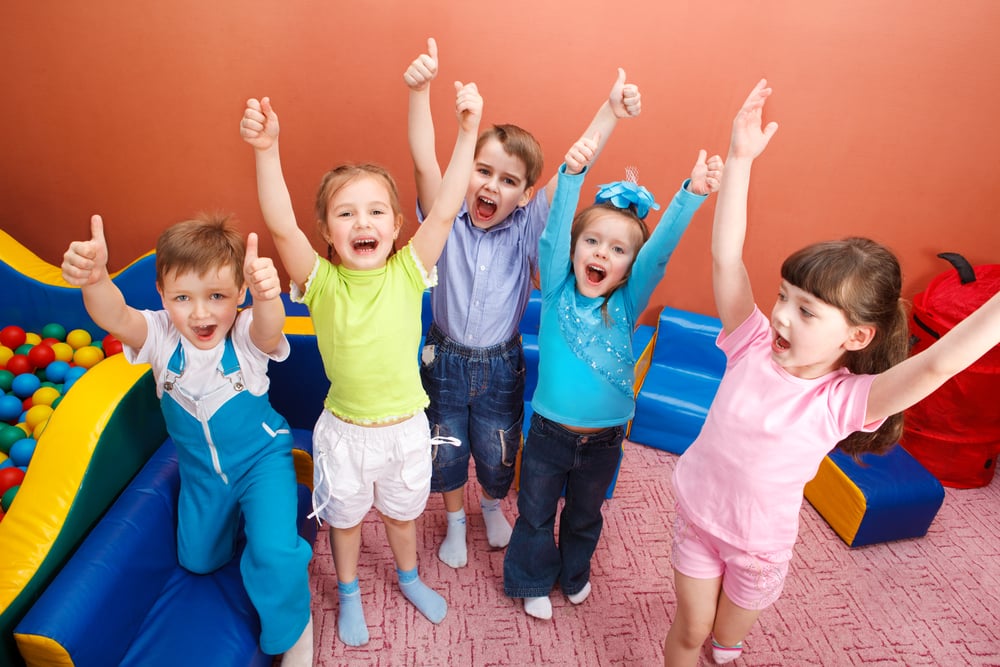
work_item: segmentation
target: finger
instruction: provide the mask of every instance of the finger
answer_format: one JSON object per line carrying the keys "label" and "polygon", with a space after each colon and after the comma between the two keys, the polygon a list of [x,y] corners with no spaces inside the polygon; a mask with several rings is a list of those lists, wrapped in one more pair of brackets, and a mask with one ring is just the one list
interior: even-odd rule
{"label": "finger", "polygon": [[271,107],[270,97],[264,97],[261,99],[260,108],[261,112],[263,113],[265,117],[271,116],[274,112],[272,105]]}
{"label": "finger", "polygon": [[438,51],[436,41],[433,37],[428,37],[427,44],[428,54],[433,60],[438,61]]}
{"label": "finger", "polygon": [[619,67],[617,70],[618,75],[617,78],[616,85],[624,85],[626,78],[626,74],[624,69]]}
{"label": "finger", "polygon": [[697,166],[706,165],[707,167],[707,151],[704,149],[700,149],[696,163]]}
{"label": "finger", "polygon": [[765,141],[769,141],[772,136],[777,132],[778,128],[778,123],[773,121],[768,123],[763,132],[764,134]]}
{"label": "finger", "polygon": [[106,243],[103,228],[103,221],[101,215],[93,215],[91,219],[91,239],[101,245],[106,245]]}
{"label": "finger", "polygon": [[260,101],[256,98],[252,98],[247,100],[246,107],[255,111],[260,111],[261,107]]}
{"label": "finger", "polygon": [[248,266],[254,262],[258,257],[258,235],[252,232],[248,235],[247,239],[245,255],[245,266]]}

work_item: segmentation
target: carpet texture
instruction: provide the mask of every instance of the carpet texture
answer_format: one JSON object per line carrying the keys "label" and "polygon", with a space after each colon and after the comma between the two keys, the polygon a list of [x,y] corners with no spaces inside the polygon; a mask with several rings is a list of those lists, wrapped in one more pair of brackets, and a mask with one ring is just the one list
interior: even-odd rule
{"label": "carpet texture", "polygon": [[[317,539],[311,570],[317,666],[524,667],[537,665],[597,667],[662,665],[661,643],[674,612],[669,535],[674,503],[669,479],[678,456],[667,452],[628,443],[614,498],[606,502],[604,531],[593,561],[591,598],[575,607],[557,589],[552,593],[553,620],[543,622],[525,615],[521,602],[507,598],[502,591],[503,552],[487,545],[475,482],[467,486],[469,565],[456,571],[437,560],[436,550],[446,530],[446,517],[440,496],[433,494],[417,526],[421,577],[449,601],[448,615],[438,627],[425,620],[398,590],[393,562],[381,522],[373,511],[364,522],[359,578],[372,641],[362,648],[347,647],[336,637],[337,583],[325,528]],[[947,489],[944,504],[925,537],[850,549],[806,501],[801,514],[800,533],[784,594],[760,619],[745,641],[745,651],[735,666],[873,665],[1000,666],[1000,482],[968,490]],[[503,505],[509,519],[516,517],[516,494],[512,492]],[[700,664],[713,664],[706,649]]]}

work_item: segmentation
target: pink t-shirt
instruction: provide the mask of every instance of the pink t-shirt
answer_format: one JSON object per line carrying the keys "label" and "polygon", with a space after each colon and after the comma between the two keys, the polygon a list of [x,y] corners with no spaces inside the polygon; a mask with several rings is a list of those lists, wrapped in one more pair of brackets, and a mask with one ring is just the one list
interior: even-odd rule
{"label": "pink t-shirt", "polygon": [[727,368],[700,434],[677,462],[673,478],[676,497],[682,509],[699,527],[743,550],[761,552],[792,548],[796,540],[804,486],[815,476],[822,459],[842,439],[856,430],[875,431],[882,421],[864,426],[867,398],[875,375],[855,375],[843,368],[816,379],[800,379],[789,374],[771,359],[770,321],[756,307],[752,315],[728,336],[721,332],[716,343],[727,354]]}

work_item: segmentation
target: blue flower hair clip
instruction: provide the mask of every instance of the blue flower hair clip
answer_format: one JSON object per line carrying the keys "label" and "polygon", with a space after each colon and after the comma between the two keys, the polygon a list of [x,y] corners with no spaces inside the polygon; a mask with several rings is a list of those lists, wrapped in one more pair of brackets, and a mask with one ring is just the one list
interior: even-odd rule
{"label": "blue flower hair clip", "polygon": [[655,200],[652,194],[644,187],[637,184],[637,169],[633,167],[626,167],[626,179],[619,181],[599,186],[595,202],[599,204],[609,202],[618,208],[627,209],[634,206],[636,214],[640,219],[645,219],[650,209],[659,210],[660,206]]}

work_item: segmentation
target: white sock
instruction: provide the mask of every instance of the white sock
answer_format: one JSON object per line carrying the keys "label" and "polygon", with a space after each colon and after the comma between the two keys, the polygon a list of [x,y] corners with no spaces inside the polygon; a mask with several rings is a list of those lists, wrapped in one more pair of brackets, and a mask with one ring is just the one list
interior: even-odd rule
{"label": "white sock", "polygon": [[740,657],[743,647],[742,641],[733,646],[725,646],[717,642],[713,637],[711,642],[712,648],[713,660],[715,664],[726,664]]}
{"label": "white sock", "polygon": [[281,661],[281,667],[312,667],[313,663],[313,622],[310,614],[309,621],[296,643],[289,649],[284,654]]}
{"label": "white sock", "polygon": [[552,618],[552,611],[551,600],[547,595],[542,597],[529,597],[524,599],[524,608],[526,613],[531,616],[543,620],[548,620]]}
{"label": "white sock", "polygon": [[490,545],[496,548],[502,548],[507,546],[510,540],[512,533],[512,527],[505,517],[502,510],[499,499],[488,500],[481,498],[481,505],[488,541]]}
{"label": "white sock", "polygon": [[578,605],[584,602],[588,597],[591,592],[591,583],[588,581],[580,591],[575,594],[567,595],[567,597],[572,604]]}
{"label": "white sock", "polygon": [[438,556],[441,561],[453,568],[464,567],[467,563],[466,528],[466,515],[464,509],[447,513],[447,534],[440,546]]}

